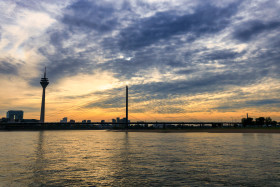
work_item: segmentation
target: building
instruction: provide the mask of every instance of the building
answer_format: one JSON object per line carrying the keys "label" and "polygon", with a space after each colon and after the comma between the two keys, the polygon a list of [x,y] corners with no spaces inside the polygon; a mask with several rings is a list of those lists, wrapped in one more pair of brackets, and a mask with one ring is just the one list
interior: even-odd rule
{"label": "building", "polygon": [[[126,118],[119,119],[121,118],[117,117],[116,119],[112,119],[112,121],[113,127],[122,128],[126,127],[125,126],[126,120]],[[128,120],[128,125],[130,122],[130,120]]]}
{"label": "building", "polygon": [[82,123],[91,123],[91,120],[82,120]]}
{"label": "building", "polygon": [[9,112],[8,110],[6,117],[8,121],[15,122],[21,122],[23,119],[23,111],[21,110],[10,110]]}
{"label": "building", "polygon": [[67,117],[64,117],[61,121],[60,119],[60,123],[67,123]]}
{"label": "building", "polygon": [[75,123],[75,120],[71,119],[70,120],[69,122],[71,123]]}

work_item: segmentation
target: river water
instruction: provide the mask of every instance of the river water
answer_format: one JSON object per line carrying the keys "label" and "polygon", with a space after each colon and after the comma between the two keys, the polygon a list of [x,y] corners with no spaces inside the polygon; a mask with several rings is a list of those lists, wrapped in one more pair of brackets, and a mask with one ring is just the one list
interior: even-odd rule
{"label": "river water", "polygon": [[280,134],[204,133],[171,133],[117,132],[77,130],[61,131],[18,131],[0,132],[0,186],[208,186],[280,186]]}

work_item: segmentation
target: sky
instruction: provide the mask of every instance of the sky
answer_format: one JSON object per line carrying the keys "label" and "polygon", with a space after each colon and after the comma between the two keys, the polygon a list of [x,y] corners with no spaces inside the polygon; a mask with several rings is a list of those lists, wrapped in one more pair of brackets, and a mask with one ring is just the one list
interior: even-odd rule
{"label": "sky", "polygon": [[125,117],[125,85],[129,86],[129,119],[133,121],[240,121],[248,112],[251,117],[269,116],[274,120],[280,120],[280,5],[280,0],[127,0],[65,0],[61,1],[51,0],[0,0],[0,117],[5,117],[8,110],[23,110],[25,119],[39,119],[42,93],[40,82],[45,66],[50,83],[46,90],[46,121],[58,121],[64,117],[78,121],[85,120],[99,121],[103,119],[107,121],[117,117]]}

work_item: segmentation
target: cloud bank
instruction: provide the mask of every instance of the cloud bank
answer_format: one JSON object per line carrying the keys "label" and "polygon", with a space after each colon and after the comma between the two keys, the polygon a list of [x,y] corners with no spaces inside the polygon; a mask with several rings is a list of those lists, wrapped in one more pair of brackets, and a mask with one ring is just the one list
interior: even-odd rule
{"label": "cloud bank", "polygon": [[[106,72],[119,81],[109,88],[100,92],[105,93],[113,93],[111,97],[88,102],[82,106],[86,109],[93,108],[114,109],[123,107],[120,91],[120,85],[129,84],[131,97],[135,104],[134,112],[149,111],[151,103],[156,107],[150,110],[154,113],[163,114],[193,112],[186,106],[198,101],[186,101],[185,97],[194,97],[201,94],[201,99],[210,101],[209,95],[221,95],[226,92],[231,96],[221,96],[204,112],[226,111],[230,108],[235,109],[245,109],[249,107],[255,107],[260,110],[270,104],[277,108],[279,97],[275,97],[278,88],[280,64],[280,48],[279,27],[280,5],[278,1],[204,1],[193,2],[186,0],[173,2],[166,1],[130,0],[116,1],[75,0],[62,3],[54,1],[41,1],[34,4],[10,1],[1,6],[11,8],[2,14],[10,20],[1,19],[1,48],[0,75],[6,76],[10,74],[18,76],[18,68],[31,66],[40,73],[45,65],[48,69],[48,76],[53,84],[59,84],[63,79],[74,77],[80,74],[92,75],[101,72]],[[17,34],[9,35],[8,32],[19,26],[24,12],[26,16],[40,13],[49,22],[42,30],[35,26],[39,32],[35,35],[29,34],[26,39],[19,44],[6,42],[12,38],[18,38]],[[42,74],[38,73],[26,80],[31,87],[41,88],[38,82]],[[19,50],[31,51],[38,56],[29,62],[32,55],[22,59]],[[64,95],[67,99],[88,98],[83,92],[78,95]],[[261,94],[263,84],[269,84],[270,94]],[[246,90],[254,86],[260,87],[254,90],[255,97],[248,91],[240,92],[236,90]],[[4,60],[13,55],[24,63],[19,64],[14,60]],[[176,98],[180,101],[174,104],[167,102]],[[102,97],[100,93],[95,91],[90,94]],[[237,98],[244,98],[236,105]]]}

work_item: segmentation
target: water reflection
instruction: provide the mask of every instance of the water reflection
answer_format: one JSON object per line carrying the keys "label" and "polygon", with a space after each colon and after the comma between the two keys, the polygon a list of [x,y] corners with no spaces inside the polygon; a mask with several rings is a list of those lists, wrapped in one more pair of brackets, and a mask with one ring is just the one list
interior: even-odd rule
{"label": "water reflection", "polygon": [[127,132],[123,132],[122,135],[122,139],[119,140],[120,144],[119,143],[120,147],[116,149],[115,147],[115,151],[112,161],[113,162],[110,169],[109,167],[108,169],[113,170],[115,174],[111,177],[113,178],[112,185],[117,185],[121,180],[121,184],[126,184],[128,183],[129,175],[131,175],[133,170],[133,169],[131,166],[131,161],[132,163],[131,157],[132,153],[130,149],[129,138],[129,133]]}
{"label": "water reflection", "polygon": [[192,133],[186,134],[182,133],[176,134],[147,133],[92,131],[42,131],[40,132],[6,132],[0,136],[0,146],[5,150],[0,153],[0,186],[46,186],[171,186],[201,186],[205,185],[246,186],[279,185],[280,178],[279,146],[280,134],[210,134]]}
{"label": "water reflection", "polygon": [[41,173],[43,173],[43,169],[46,167],[46,163],[47,163],[44,158],[44,139],[44,131],[40,131],[38,134],[38,142],[37,147],[35,152],[36,158],[35,156],[35,161],[33,169],[34,176],[33,177],[33,184],[42,184],[43,181],[45,181],[44,175]]}

